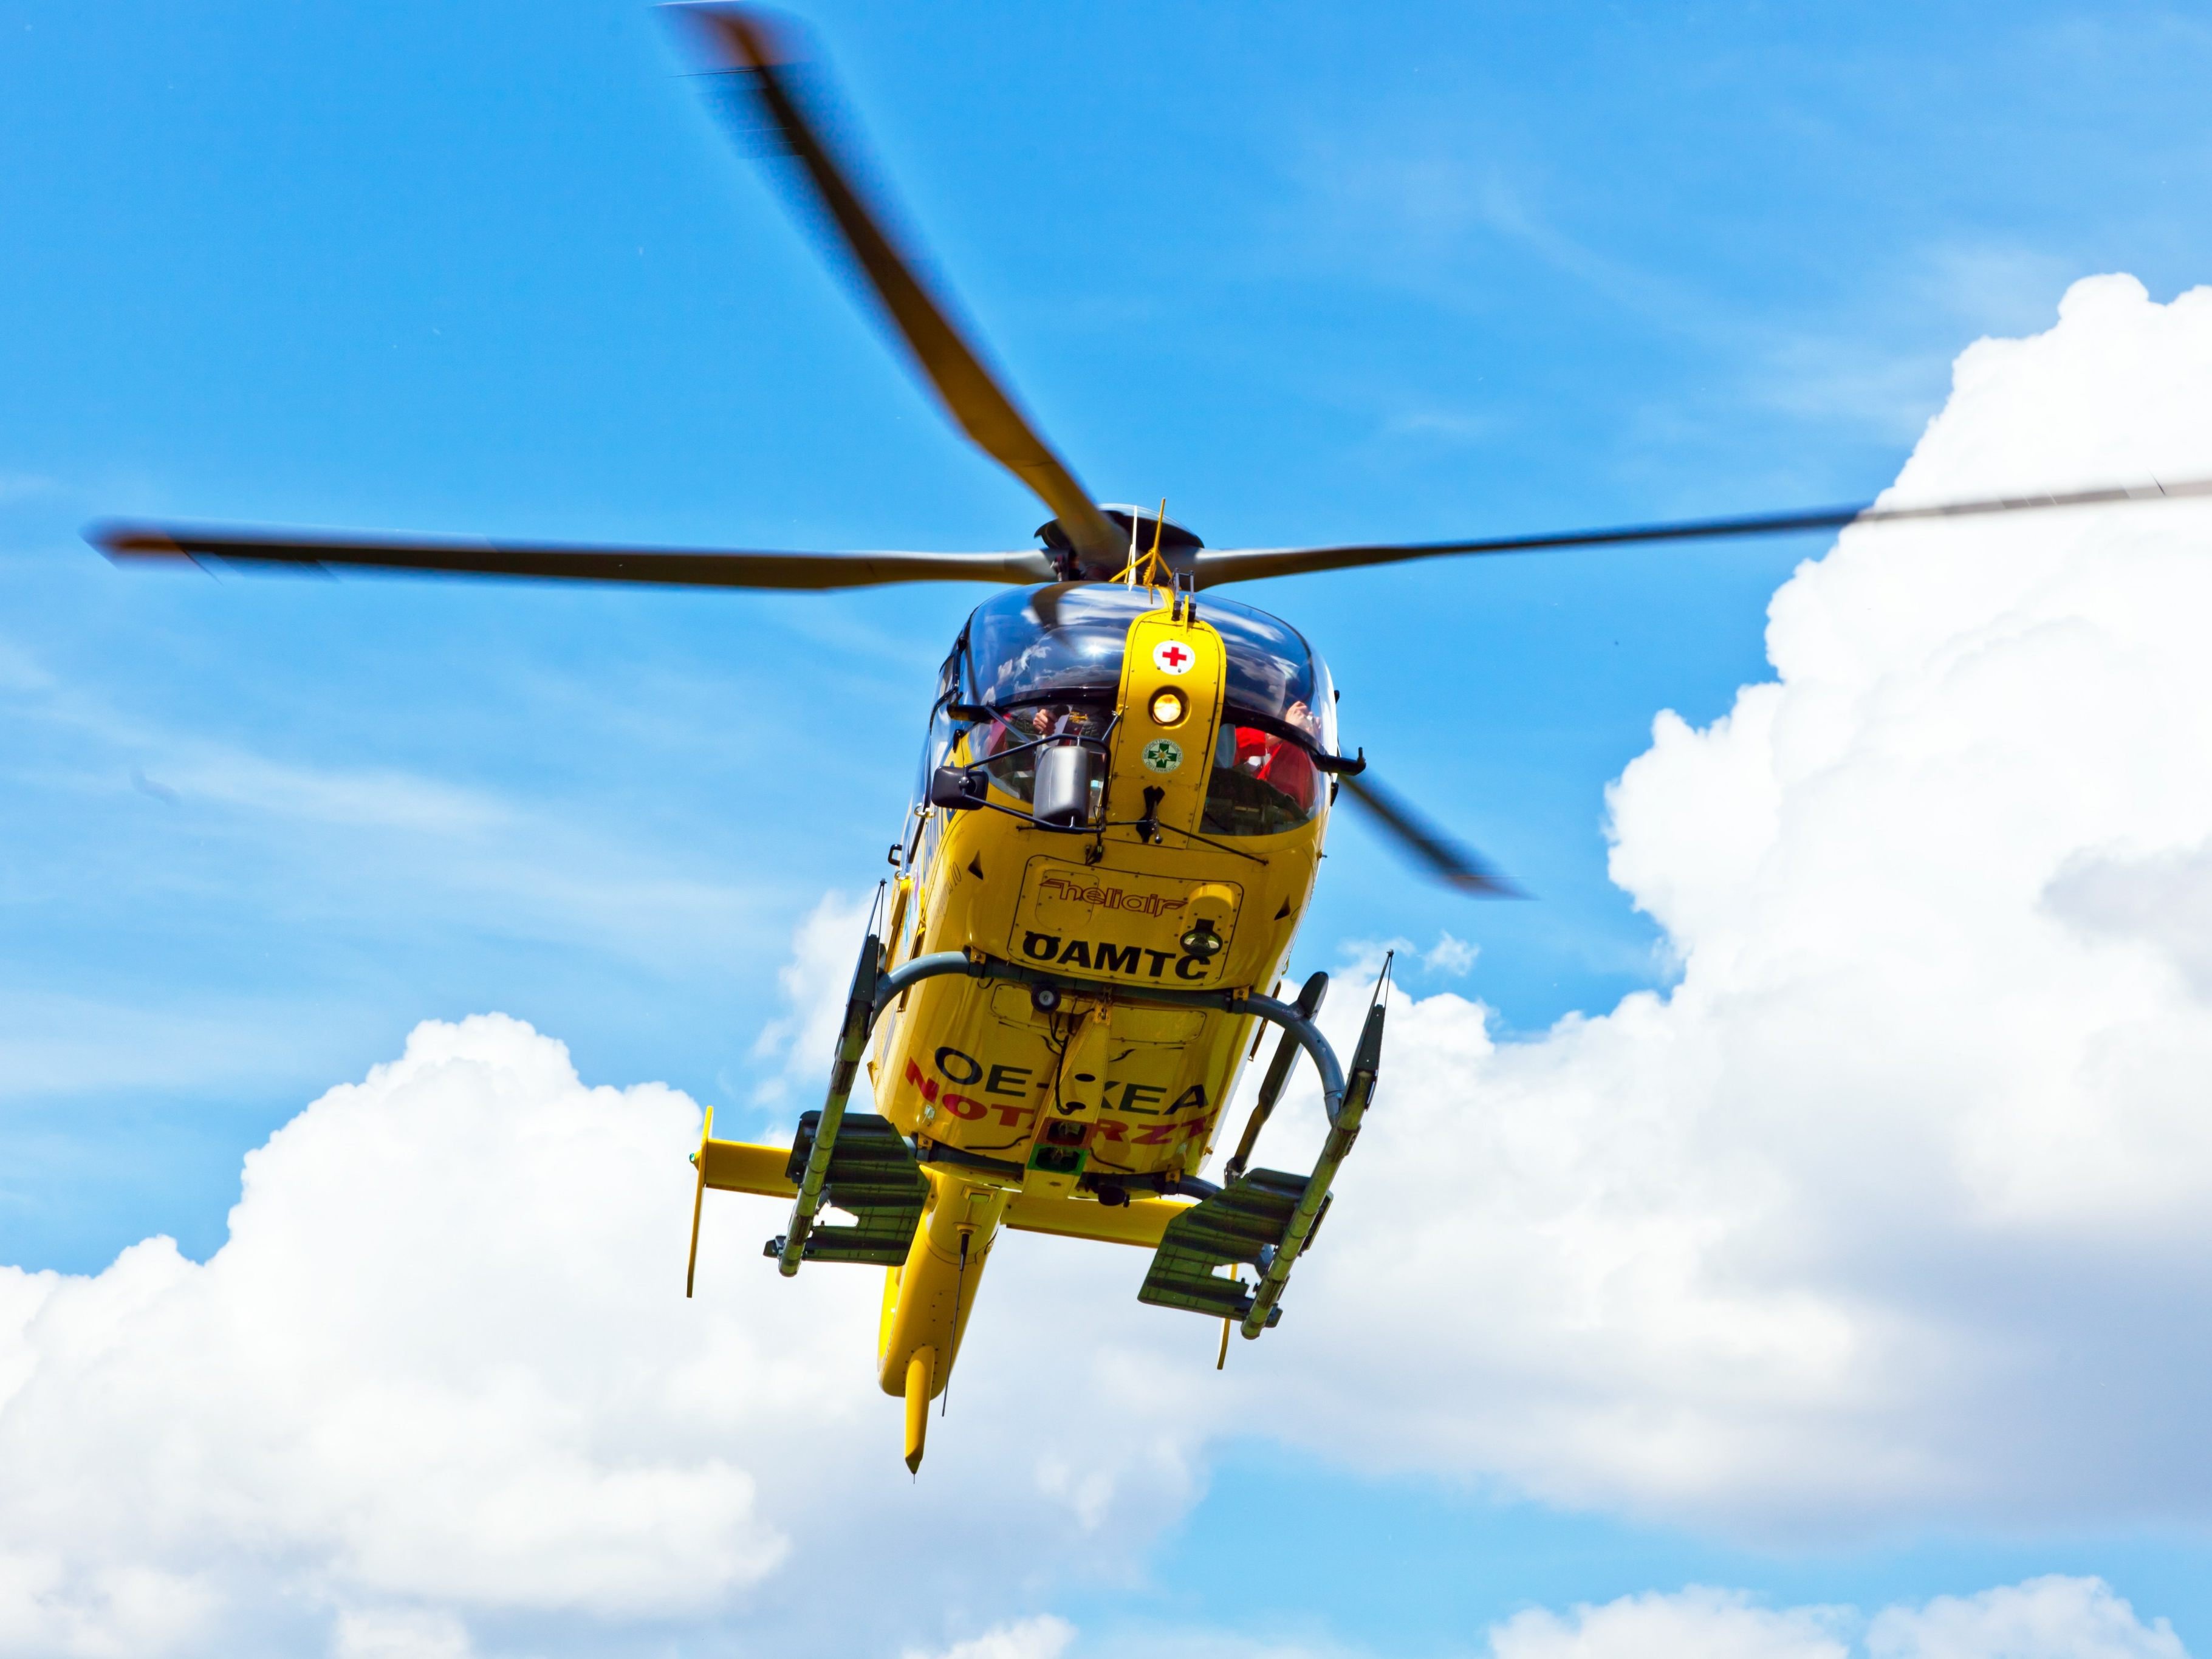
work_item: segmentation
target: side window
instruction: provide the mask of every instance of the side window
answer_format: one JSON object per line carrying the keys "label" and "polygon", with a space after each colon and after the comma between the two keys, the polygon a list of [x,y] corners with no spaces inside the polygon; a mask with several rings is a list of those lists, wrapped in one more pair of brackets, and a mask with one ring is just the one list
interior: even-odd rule
{"label": "side window", "polygon": [[1297,744],[1258,726],[1238,724],[1233,710],[1224,715],[1217,741],[1201,827],[1206,832],[1231,836],[1279,834],[1310,822],[1323,800],[1323,781],[1310,755]]}
{"label": "side window", "polygon": [[927,800],[930,781],[937,768],[951,763],[952,749],[963,727],[950,719],[945,701],[940,701],[933,713],[921,759],[917,783],[914,799],[917,806]]}

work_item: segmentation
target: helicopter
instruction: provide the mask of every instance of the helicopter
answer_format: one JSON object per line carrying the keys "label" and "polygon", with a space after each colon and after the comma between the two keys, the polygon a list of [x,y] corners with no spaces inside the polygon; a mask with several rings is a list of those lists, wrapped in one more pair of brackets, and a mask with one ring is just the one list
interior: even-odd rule
{"label": "helicopter", "polygon": [[[901,823],[848,989],[823,1106],[801,1116],[788,1147],[715,1139],[709,1109],[696,1151],[686,1296],[694,1293],[705,1194],[710,1188],[788,1201],[788,1219],[763,1250],[786,1277],[812,1261],[884,1268],[876,1365],[882,1390],[904,1404],[904,1462],[919,1473],[932,1404],[950,1380],[991,1254],[1009,1231],[1050,1234],[1148,1251],[1139,1299],[1221,1321],[1220,1365],[1233,1329],[1253,1340],[1279,1322],[1292,1269],[1316,1242],[1377,1086],[1385,1030],[1387,969],[1376,985],[1347,1064],[1317,1027],[1327,975],[1280,996],[1335,805],[1347,796],[1425,869],[1470,896],[1512,896],[1514,884],[1407,807],[1338,742],[1338,696],[1324,660],[1297,627],[1220,592],[1231,582],[1419,560],[1771,535],[1888,522],[2212,495],[2212,479],[1917,506],[1863,506],[1469,540],[1215,550],[1158,507],[1097,503],[1027,415],[885,213],[808,36],[791,20],[747,4],[666,7],[701,52],[711,94],[750,143],[765,139],[802,205],[953,423],[1034,493],[1049,514],[1030,548],[994,552],[713,550],[511,542],[106,521],[86,538],[116,562],[187,561],[208,568],[356,570],[568,582],[823,591],[931,580],[1000,586],[969,617],[938,673],[913,803]],[[1256,1145],[1301,1058],[1315,1068],[1328,1128],[1319,1155],[1304,1173],[1255,1166]],[[1228,1105],[1273,1029],[1278,1038],[1218,1182],[1200,1176],[1229,1131]],[[877,1111],[850,1109],[864,1067]]]}

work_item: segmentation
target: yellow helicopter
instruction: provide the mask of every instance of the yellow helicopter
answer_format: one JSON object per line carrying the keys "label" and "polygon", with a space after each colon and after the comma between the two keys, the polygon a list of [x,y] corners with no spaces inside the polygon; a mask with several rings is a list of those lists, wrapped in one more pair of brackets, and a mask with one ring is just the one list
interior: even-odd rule
{"label": "yellow helicopter", "polygon": [[[945,410],[976,444],[1027,484],[1051,512],[1037,549],[993,553],[690,551],[104,522],[86,533],[110,558],[678,586],[821,590],[944,580],[1006,585],[972,614],[939,674],[919,787],[855,968],[823,1106],[802,1116],[791,1147],[714,1139],[710,1111],[698,1150],[687,1295],[692,1291],[707,1188],[788,1200],[789,1222],[765,1249],[786,1276],[809,1261],[877,1264],[886,1269],[877,1358],[882,1388],[905,1403],[905,1462],[919,1470],[931,1401],[946,1387],[990,1253],[1007,1229],[1133,1245],[1151,1252],[1139,1299],[1212,1317],[1254,1339],[1279,1321],[1291,1269],[1313,1243],[1376,1087],[1385,1020],[1379,983],[1347,1067],[1315,1024],[1327,976],[1278,1000],[1340,788],[1433,872],[1471,895],[1510,894],[1512,887],[1381,790],[1337,744],[1335,692],[1324,662],[1294,627],[1215,591],[1235,580],[1442,556],[1803,532],[1863,523],[2212,494],[2212,481],[1903,507],[1860,507],[1459,542],[1213,550],[1158,509],[1097,505],[1020,410],[857,181],[848,120],[826,120],[828,88],[796,25],[752,6],[671,6],[705,52],[714,88],[748,136],[766,135]],[[1252,1166],[1255,1143],[1301,1054],[1316,1069],[1329,1129],[1313,1168],[1300,1175]],[[1224,1107],[1272,1026],[1280,1036],[1219,1185],[1199,1176],[1224,1132]],[[864,1064],[879,1113],[848,1109]]]}

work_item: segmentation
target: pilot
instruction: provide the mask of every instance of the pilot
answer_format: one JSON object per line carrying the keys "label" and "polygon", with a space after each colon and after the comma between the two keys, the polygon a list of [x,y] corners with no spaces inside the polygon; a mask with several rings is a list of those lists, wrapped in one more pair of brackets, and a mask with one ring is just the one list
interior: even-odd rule
{"label": "pilot", "polygon": [[1064,731],[1073,735],[1086,734],[1091,720],[1091,712],[1081,707],[1039,705],[1027,710],[1011,711],[1007,716],[994,718],[989,729],[975,751],[986,757],[998,755],[1005,750]]}
{"label": "pilot", "polygon": [[1066,705],[1058,705],[1052,707],[1039,707],[1032,713],[1030,725],[1039,737],[1057,734],[1081,736],[1086,733],[1091,722],[1091,712],[1085,708]]}
{"label": "pilot", "polygon": [[[1316,771],[1310,757],[1302,745],[1255,727],[1237,726],[1233,764],[1237,770],[1266,783],[1294,803],[1300,811],[1310,810],[1315,801]],[[1285,722],[1318,738],[1319,722],[1306,702],[1295,702],[1284,712]]]}

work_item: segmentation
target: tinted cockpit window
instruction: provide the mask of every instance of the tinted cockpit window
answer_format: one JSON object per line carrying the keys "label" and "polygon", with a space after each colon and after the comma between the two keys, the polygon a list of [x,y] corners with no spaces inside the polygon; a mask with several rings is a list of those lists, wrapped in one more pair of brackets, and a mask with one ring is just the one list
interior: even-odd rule
{"label": "tinted cockpit window", "polygon": [[[1100,732],[1119,688],[1127,633],[1133,619],[1160,608],[1158,592],[1118,584],[1086,582],[1011,591],[988,601],[972,614],[964,639],[965,699],[1000,712],[998,717],[967,730],[966,761],[982,763],[997,786],[1022,801],[1031,798],[1036,755],[1027,745],[1048,732]],[[1228,657],[1224,702],[1203,818],[1205,833],[1228,836],[1274,835],[1309,822],[1323,808],[1327,782],[1306,752],[1336,753],[1335,701],[1326,666],[1294,628],[1268,614],[1209,592],[1198,596],[1198,616],[1222,635]]]}
{"label": "tinted cockpit window", "polygon": [[1004,709],[1083,692],[1110,702],[1118,689],[1125,637],[1134,618],[1158,607],[1147,590],[1112,584],[1057,584],[1000,595],[978,608],[970,617],[966,636],[970,696],[984,705]]}
{"label": "tinted cockpit window", "polygon": [[1320,811],[1326,795],[1324,780],[1304,748],[1273,732],[1239,722],[1232,711],[1224,720],[1218,737],[1200,826],[1206,833],[1230,836],[1278,834],[1305,824]]}
{"label": "tinted cockpit window", "polygon": [[[991,599],[972,613],[967,634],[969,695],[976,702],[1003,709],[1082,694],[1109,701],[1118,690],[1127,629],[1136,617],[1158,608],[1159,596],[1144,588],[1090,582],[1012,591]],[[1334,751],[1334,713],[1327,671],[1297,629],[1266,613],[1209,592],[1198,596],[1198,616],[1221,633],[1229,658],[1225,700],[1230,707],[1292,725],[1327,751]]]}
{"label": "tinted cockpit window", "polygon": [[1326,669],[1296,629],[1267,613],[1208,595],[1200,597],[1200,615],[1219,631],[1228,649],[1229,668],[1224,701],[1230,711],[1246,711],[1288,723],[1327,752],[1334,752],[1335,731],[1334,700]]}

